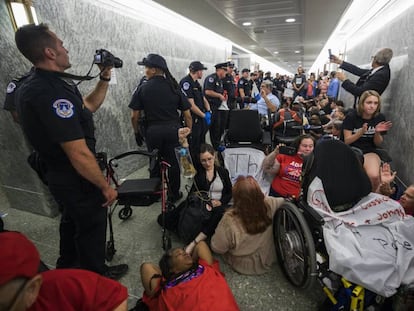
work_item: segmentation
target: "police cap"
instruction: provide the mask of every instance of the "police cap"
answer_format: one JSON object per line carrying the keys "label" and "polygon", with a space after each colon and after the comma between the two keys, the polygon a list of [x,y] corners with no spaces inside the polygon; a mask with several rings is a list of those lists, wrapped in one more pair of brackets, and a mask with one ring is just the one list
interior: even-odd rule
{"label": "police cap", "polygon": [[246,68],[245,68],[241,71],[243,72],[241,73],[250,72],[250,70]]}
{"label": "police cap", "polygon": [[148,56],[143,58],[143,60],[138,62],[138,65],[143,65],[152,68],[159,68],[164,70],[168,70],[167,63],[166,65],[166,60],[161,56],[157,54],[148,54]]}
{"label": "police cap", "polygon": [[199,61],[193,61],[189,66],[190,71],[196,71],[203,70],[207,70],[207,68]]}
{"label": "police cap", "polygon": [[235,66],[234,62],[230,61],[227,63],[228,67],[232,68],[236,67]]}
{"label": "police cap", "polygon": [[228,62],[223,62],[225,63],[219,63],[215,65],[215,68],[218,69],[222,69],[227,70],[228,64]]}

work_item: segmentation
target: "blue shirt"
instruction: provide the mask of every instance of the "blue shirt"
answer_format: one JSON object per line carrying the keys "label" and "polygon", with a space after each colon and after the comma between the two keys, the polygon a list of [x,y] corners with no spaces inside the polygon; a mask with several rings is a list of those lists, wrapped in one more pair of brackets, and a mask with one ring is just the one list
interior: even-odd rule
{"label": "blue shirt", "polygon": [[[267,115],[268,113],[268,108],[264,99],[261,97],[257,102],[256,104],[250,104],[249,107],[250,110],[258,110],[260,116],[261,115]],[[267,96],[267,97],[272,104],[276,107],[276,111],[280,106],[280,102],[279,100],[274,94],[270,93]]]}
{"label": "blue shirt", "polygon": [[338,94],[339,86],[339,80],[336,78],[335,78],[330,81],[327,92],[327,96],[330,97],[337,98]]}

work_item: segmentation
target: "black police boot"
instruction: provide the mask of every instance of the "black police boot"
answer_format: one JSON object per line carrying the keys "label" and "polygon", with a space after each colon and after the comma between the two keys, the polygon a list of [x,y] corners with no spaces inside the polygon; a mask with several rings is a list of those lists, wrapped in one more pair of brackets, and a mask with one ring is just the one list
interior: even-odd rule
{"label": "black police boot", "polygon": [[103,276],[114,280],[118,280],[126,274],[129,268],[127,264],[118,264],[120,265],[108,266],[106,270],[102,275],[104,275]]}

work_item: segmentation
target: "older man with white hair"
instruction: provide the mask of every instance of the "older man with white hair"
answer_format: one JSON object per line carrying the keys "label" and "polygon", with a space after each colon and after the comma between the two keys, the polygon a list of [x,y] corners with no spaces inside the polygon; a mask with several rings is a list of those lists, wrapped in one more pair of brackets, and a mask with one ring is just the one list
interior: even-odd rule
{"label": "older man with white hair", "polygon": [[260,89],[260,93],[261,97],[257,102],[258,103],[251,103],[248,105],[248,109],[253,110],[258,110],[260,116],[267,116],[269,112],[271,113],[275,112],[279,109],[280,105],[280,102],[278,98],[273,94],[272,93],[273,84],[271,80],[264,80],[261,85]]}
{"label": "older man with white hair", "polygon": [[349,92],[354,95],[355,98],[354,107],[358,98],[364,91],[371,90],[375,90],[381,95],[389,84],[390,78],[390,69],[389,64],[393,55],[392,49],[388,48],[382,48],[376,52],[372,59],[371,69],[363,69],[340,59],[336,55],[331,55],[330,61],[339,64],[342,69],[360,77],[356,83],[351,82],[344,73],[338,72],[336,76],[342,83],[342,87]]}

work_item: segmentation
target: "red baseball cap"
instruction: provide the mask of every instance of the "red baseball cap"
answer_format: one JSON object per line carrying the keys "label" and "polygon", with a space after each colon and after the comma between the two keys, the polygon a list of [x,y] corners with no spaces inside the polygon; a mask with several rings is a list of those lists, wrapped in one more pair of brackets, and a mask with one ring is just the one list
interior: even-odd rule
{"label": "red baseball cap", "polygon": [[2,232],[0,235],[0,286],[1,286],[18,277],[31,278],[37,274],[40,262],[40,257],[35,245],[22,234],[17,232]]}

